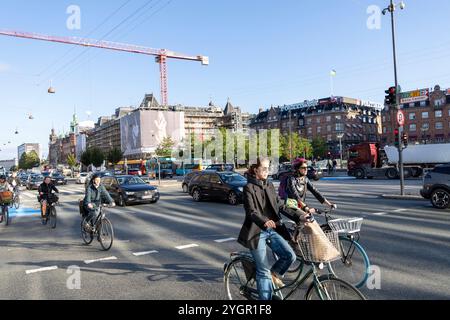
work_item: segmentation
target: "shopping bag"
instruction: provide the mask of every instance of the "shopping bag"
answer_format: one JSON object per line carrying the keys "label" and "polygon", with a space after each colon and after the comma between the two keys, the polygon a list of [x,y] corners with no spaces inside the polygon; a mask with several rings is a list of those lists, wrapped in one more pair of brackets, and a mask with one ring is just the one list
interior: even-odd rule
{"label": "shopping bag", "polygon": [[327,262],[335,260],[340,256],[338,235],[333,232],[324,232],[316,221],[312,222],[307,222],[299,233],[299,239],[297,239],[302,248],[306,260],[314,262]]}

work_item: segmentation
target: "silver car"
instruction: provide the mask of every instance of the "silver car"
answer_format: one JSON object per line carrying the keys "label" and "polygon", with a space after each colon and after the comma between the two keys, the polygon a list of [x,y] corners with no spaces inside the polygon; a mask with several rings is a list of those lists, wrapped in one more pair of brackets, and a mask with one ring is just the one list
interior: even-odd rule
{"label": "silver car", "polygon": [[434,207],[440,209],[445,209],[450,207],[450,164],[436,166],[433,170],[429,172],[424,176],[423,183],[423,187],[420,192],[421,196],[426,199],[430,199],[431,202]]}

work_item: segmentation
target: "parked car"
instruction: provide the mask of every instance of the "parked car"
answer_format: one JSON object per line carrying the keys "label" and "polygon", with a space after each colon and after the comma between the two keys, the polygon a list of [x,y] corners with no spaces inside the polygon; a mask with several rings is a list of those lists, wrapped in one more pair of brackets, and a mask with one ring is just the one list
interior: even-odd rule
{"label": "parked car", "polygon": [[30,174],[23,174],[19,176],[20,182],[21,180],[21,185],[24,186],[26,186],[29,178],[30,176]]}
{"label": "parked car", "polygon": [[189,191],[189,183],[192,179],[195,176],[199,173],[198,171],[194,171],[185,175],[184,179],[182,183],[182,189],[184,193],[188,193]]}
{"label": "parked car", "polygon": [[51,180],[54,185],[67,185],[67,181],[64,175],[63,175],[59,173],[52,173],[50,176]]}
{"label": "parked car", "polygon": [[116,203],[120,206],[125,206],[134,203],[156,203],[160,198],[160,194],[157,188],[146,183],[139,177],[130,175],[121,175],[119,176],[104,176],[102,179],[102,183]]}
{"label": "parked car", "polygon": [[29,190],[37,190],[39,186],[43,183],[44,179],[44,176],[42,175],[30,175],[26,185],[26,189]]}
{"label": "parked car", "polygon": [[236,205],[243,202],[243,188],[247,183],[247,179],[243,176],[234,172],[203,171],[194,176],[191,180],[188,187],[190,195],[193,197],[194,201],[198,202],[204,199],[221,200],[225,200],[231,205]]}
{"label": "parked car", "polygon": [[87,172],[81,172],[79,176],[76,181],[77,184],[85,184],[87,179],[89,175]]}
{"label": "parked car", "polygon": [[437,166],[432,170],[425,175],[423,179],[423,187],[420,191],[421,196],[426,199],[430,199],[432,205],[436,208],[441,209],[445,209],[450,207],[450,163],[449,164]]}

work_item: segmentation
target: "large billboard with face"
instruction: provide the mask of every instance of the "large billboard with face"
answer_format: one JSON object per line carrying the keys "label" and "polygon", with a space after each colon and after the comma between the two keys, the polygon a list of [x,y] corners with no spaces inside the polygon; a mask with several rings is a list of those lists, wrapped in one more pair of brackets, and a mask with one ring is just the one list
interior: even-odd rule
{"label": "large billboard with face", "polygon": [[169,137],[175,142],[175,146],[181,142],[185,133],[184,112],[163,111],[153,110],[139,110],[121,118],[121,140],[122,148],[125,156],[147,153],[153,153],[162,142],[164,138]]}

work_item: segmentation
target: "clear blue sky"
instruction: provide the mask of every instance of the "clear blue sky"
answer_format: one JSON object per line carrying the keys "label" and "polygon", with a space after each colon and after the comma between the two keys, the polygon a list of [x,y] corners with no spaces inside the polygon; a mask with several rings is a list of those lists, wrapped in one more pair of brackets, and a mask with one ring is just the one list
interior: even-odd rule
{"label": "clear blue sky", "polygon": [[[1,0],[0,29],[20,30],[53,35],[98,38],[108,35],[105,39],[157,48],[165,48],[188,54],[210,56],[210,66],[204,68],[200,63],[174,60],[169,61],[169,102],[190,105],[206,105],[211,98],[216,105],[224,106],[228,97],[245,111],[256,113],[259,107],[288,104],[331,95],[329,71],[335,68],[334,94],[382,102],[385,88],[393,84],[391,33],[389,16],[382,17],[380,30],[369,30],[366,23],[369,16],[366,11],[369,5],[387,6],[388,0],[327,0],[321,1],[287,0],[128,0],[100,1],[74,0],[9,1]],[[116,107],[139,104],[145,93],[154,92],[159,99],[159,69],[153,57],[95,49],[91,49],[78,57],[86,48],[0,36],[0,104],[2,115],[2,135],[0,139],[0,160],[16,156],[16,146],[24,142],[40,142],[44,148],[44,155],[48,152],[48,136],[53,123],[57,132],[67,131],[75,106],[80,120],[88,119],[86,111],[92,111],[91,120],[96,120],[99,116],[112,114]],[[450,87],[450,0],[408,0],[406,9],[397,13],[399,80],[403,90],[431,87],[438,83],[444,88]],[[77,4],[81,9],[81,30],[69,30],[66,26],[67,6]],[[57,91],[56,95],[46,94],[51,78]],[[145,6],[141,12],[125,20],[141,6]],[[33,113],[35,120],[27,120],[28,113]],[[8,149],[3,146],[9,139],[12,143]],[[17,126],[20,135],[13,135]]]}

